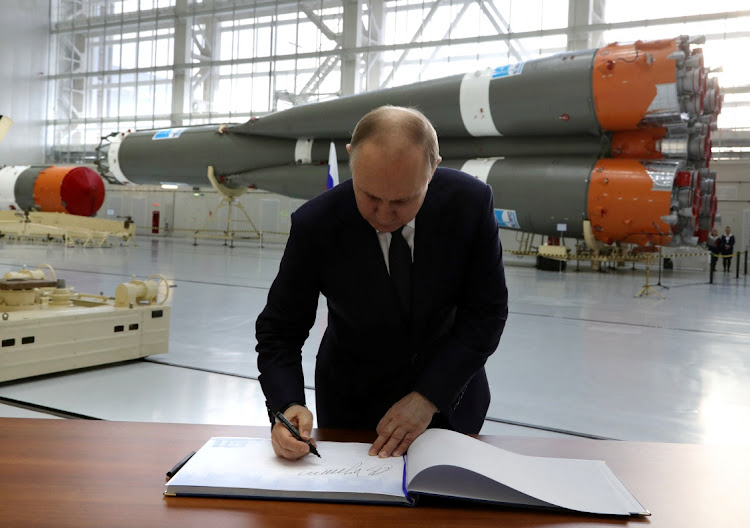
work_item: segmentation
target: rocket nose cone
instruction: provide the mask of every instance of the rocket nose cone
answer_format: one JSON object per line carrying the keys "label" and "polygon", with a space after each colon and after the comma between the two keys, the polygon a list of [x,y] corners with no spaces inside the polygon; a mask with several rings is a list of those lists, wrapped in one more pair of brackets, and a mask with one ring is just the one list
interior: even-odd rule
{"label": "rocket nose cone", "polygon": [[105,190],[103,182],[101,178],[97,173],[90,169],[85,167],[77,167],[70,170],[65,176],[62,182],[61,189],[61,198],[68,213],[81,216],[94,216],[104,202]]}

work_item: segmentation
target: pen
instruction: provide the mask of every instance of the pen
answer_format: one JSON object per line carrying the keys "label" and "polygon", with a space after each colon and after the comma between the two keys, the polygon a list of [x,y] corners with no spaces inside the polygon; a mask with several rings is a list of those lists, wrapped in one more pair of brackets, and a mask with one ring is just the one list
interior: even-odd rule
{"label": "pen", "polygon": [[299,433],[297,429],[282,413],[277,411],[275,414],[275,416],[289,431],[296,439],[305,443],[309,446],[311,453],[321,458],[322,458],[315,447],[310,440],[304,440]]}
{"label": "pen", "polygon": [[195,451],[192,451],[185,457],[172,467],[166,474],[167,477],[173,477],[190,459],[194,454],[195,456]]}

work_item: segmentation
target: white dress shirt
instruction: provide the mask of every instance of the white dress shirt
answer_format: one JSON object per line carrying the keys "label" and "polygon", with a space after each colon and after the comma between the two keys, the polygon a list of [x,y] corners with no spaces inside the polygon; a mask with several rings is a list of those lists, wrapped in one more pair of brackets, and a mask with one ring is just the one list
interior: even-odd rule
{"label": "white dress shirt", "polygon": [[[384,258],[385,263],[390,275],[389,262],[389,249],[392,236],[390,232],[382,232],[376,231]],[[402,231],[403,236],[411,250],[412,263],[413,262],[414,248],[415,224],[415,219],[414,219],[405,225]]]}

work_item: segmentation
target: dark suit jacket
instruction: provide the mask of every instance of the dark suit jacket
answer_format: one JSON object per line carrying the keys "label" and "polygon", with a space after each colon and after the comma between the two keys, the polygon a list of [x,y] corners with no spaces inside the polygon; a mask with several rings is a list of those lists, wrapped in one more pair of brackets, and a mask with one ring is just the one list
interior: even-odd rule
{"label": "dark suit jacket", "polygon": [[328,324],[317,357],[315,382],[318,426],[374,429],[389,407],[414,389],[438,406],[437,425],[468,433],[478,433],[489,405],[489,388],[483,364],[496,349],[507,317],[507,291],[491,188],[473,177],[455,170],[438,168],[416,219],[411,324],[407,324],[399,307],[396,291],[390,280],[375,230],[364,220],[357,209],[351,179],[304,204],[292,216],[292,228],[278,274],[270,290],[267,305],[256,322],[259,377],[270,408],[276,410],[292,402],[305,402],[300,350],[314,322],[319,292],[328,299]]}
{"label": "dark suit jacket", "polygon": [[730,234],[728,238],[726,234],[722,234],[720,238],[720,242],[721,252],[724,255],[733,255],[734,251],[735,238],[733,234]]}

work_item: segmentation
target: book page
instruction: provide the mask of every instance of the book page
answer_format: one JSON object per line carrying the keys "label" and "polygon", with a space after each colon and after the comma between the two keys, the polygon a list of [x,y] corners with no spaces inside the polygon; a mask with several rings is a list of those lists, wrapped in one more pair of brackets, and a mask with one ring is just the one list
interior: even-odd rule
{"label": "book page", "polygon": [[[407,460],[407,490],[416,492],[473,499],[541,506],[545,504],[583,512],[618,515],[649,514],[621,483],[603,461],[526,456],[507,451],[462,434],[440,429],[430,429],[417,438],[408,451]],[[535,500],[520,500],[519,493]],[[461,486],[454,485],[458,481],[464,482]]]}
{"label": "book page", "polygon": [[216,437],[209,440],[167,484],[167,493],[330,500],[382,500],[406,502],[403,482],[405,467],[403,457],[383,459],[367,455],[371,444],[358,443],[317,442],[321,458],[311,455],[296,461],[281,459],[274,454],[270,439]]}

